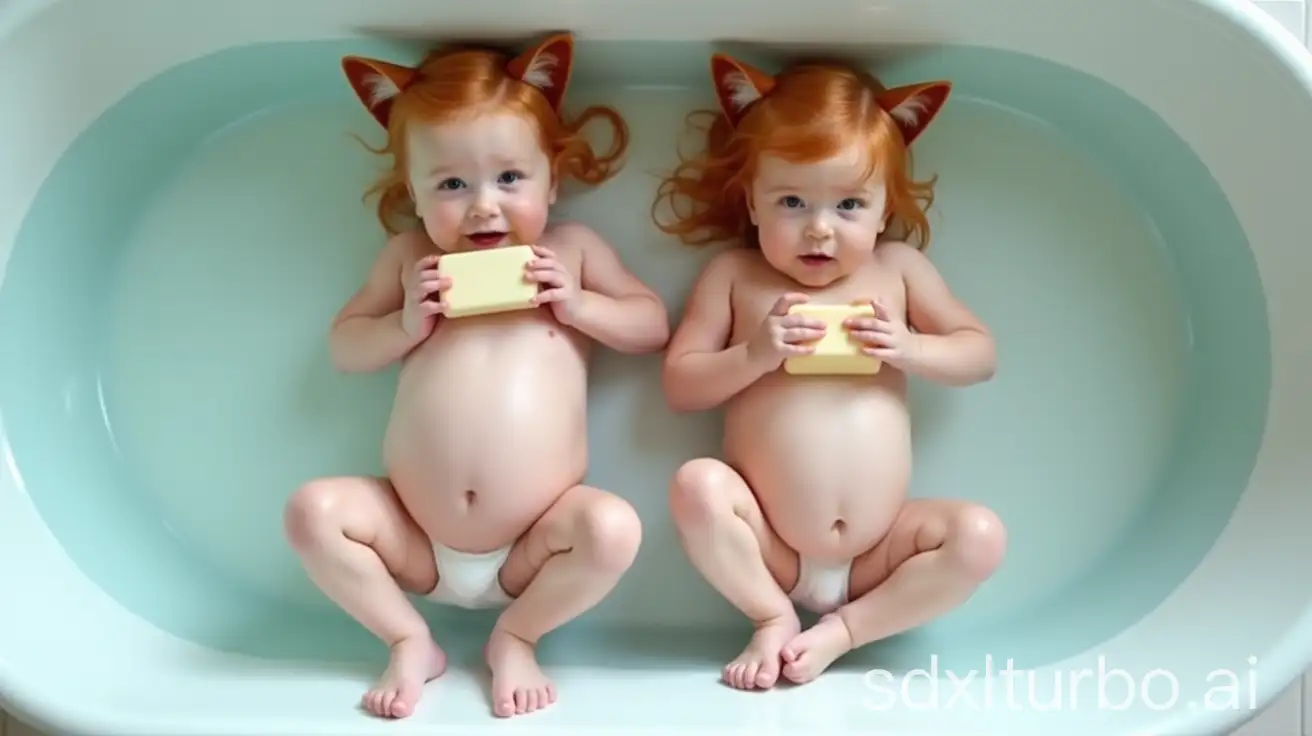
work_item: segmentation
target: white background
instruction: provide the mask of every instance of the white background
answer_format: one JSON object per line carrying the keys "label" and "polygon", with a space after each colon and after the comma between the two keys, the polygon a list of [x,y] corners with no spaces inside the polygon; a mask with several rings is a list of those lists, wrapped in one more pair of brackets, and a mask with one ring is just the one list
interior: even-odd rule
{"label": "white background", "polygon": [[[1265,711],[1231,736],[1312,736],[1312,669],[1284,693]],[[1306,6],[1308,0],[1253,0],[1301,40],[1312,49],[1312,26]],[[0,712],[0,736],[44,736],[14,719]]]}

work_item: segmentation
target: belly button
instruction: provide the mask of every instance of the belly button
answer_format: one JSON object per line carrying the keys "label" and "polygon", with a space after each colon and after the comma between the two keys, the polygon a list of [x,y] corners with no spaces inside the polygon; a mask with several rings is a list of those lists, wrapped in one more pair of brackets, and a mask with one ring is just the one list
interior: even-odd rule
{"label": "belly button", "polygon": [[549,329],[548,333],[549,337],[555,337],[557,332],[553,329]]}
{"label": "belly button", "polygon": [[840,519],[834,522],[831,528],[833,532],[837,535],[842,536],[845,532],[846,527],[846,523],[844,520]]}
{"label": "belly button", "polygon": [[464,499],[467,506],[472,506],[476,499],[476,493],[472,490],[466,490],[464,493]]}

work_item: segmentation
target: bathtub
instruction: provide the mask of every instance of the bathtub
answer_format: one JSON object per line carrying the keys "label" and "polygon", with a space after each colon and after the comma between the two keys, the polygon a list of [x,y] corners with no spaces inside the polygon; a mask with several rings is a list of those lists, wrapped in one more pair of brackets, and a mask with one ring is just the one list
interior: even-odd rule
{"label": "bathtub", "polygon": [[[8,3],[0,12],[0,343],[0,591],[0,705],[50,733],[189,736],[410,733],[768,733],[1221,734],[1254,716],[1312,661],[1310,479],[1312,266],[1312,59],[1296,40],[1241,0],[822,0],[793,4],[676,0],[530,2],[68,0]],[[341,76],[337,59],[349,53],[413,62],[428,39],[473,36],[515,40],[563,27],[578,34],[578,65],[568,104],[609,101],[628,116],[634,137],[626,172],[596,192],[569,192],[561,211],[592,223],[670,304],[674,319],[708,251],[679,247],[656,231],[647,216],[657,173],[673,164],[685,113],[711,102],[705,59],[717,47],[773,70],[781,54],[818,46],[863,59],[889,83],[948,77],[956,90],[940,119],[916,144],[917,167],[940,177],[931,254],[954,288],[997,332],[1001,363],[994,381],[964,390],[913,384],[917,450],[913,495],[957,495],[990,505],[1009,528],[1006,563],[964,606],[918,630],[854,653],[813,684],[740,694],[716,683],[720,666],[743,646],[749,629],[684,560],[667,515],[664,489],[680,462],[718,448],[717,416],[673,414],[659,395],[659,358],[597,354],[591,380],[591,482],[629,498],[644,519],[644,546],[631,572],[602,605],[544,640],[543,664],[557,680],[561,701],[543,712],[503,722],[490,716],[479,652],[491,615],[424,608],[453,662],[407,721],[379,724],[356,706],[385,661],[381,647],[311,587],[281,535],[281,507],[294,488],[316,474],[374,472],[394,374],[342,376],[330,369],[323,335],[337,306],[355,287],[381,238],[361,194],[376,164],[352,136],[378,136]]]}

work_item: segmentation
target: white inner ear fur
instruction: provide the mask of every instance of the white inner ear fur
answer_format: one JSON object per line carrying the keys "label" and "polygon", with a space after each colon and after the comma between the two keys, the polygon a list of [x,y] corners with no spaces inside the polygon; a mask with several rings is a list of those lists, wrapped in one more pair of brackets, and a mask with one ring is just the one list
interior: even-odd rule
{"label": "white inner ear fur", "polygon": [[736,110],[742,110],[752,103],[761,98],[761,94],[745,73],[739,70],[735,70],[725,74],[722,82],[729,92],[729,100]]}
{"label": "white inner ear fur", "polygon": [[365,75],[364,80],[369,90],[370,97],[369,104],[371,108],[391,99],[399,94],[401,90],[392,80],[383,74],[375,73]]}
{"label": "white inner ear fur", "polygon": [[917,125],[921,115],[927,111],[928,105],[927,101],[923,95],[912,95],[888,112],[898,122],[909,127]]}
{"label": "white inner ear fur", "polygon": [[544,90],[550,88],[553,84],[553,79],[550,70],[555,67],[559,60],[556,54],[544,52],[534,56],[523,76],[521,81]]}

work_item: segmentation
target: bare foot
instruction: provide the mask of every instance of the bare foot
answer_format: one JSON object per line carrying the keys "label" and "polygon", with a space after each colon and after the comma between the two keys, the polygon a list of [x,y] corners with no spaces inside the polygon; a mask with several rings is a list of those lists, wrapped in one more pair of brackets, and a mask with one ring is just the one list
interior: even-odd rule
{"label": "bare foot", "polygon": [[852,639],[846,625],[838,615],[830,614],[822,617],[814,626],[792,638],[782,650],[781,655],[784,662],[783,675],[792,682],[799,684],[808,682],[816,678],[838,658],[852,649]]}
{"label": "bare foot", "polygon": [[499,628],[494,628],[485,647],[486,658],[492,673],[493,714],[502,717],[525,714],[542,709],[556,701],[556,691],[554,683],[544,675],[537,662],[533,645]]}
{"label": "bare foot", "polygon": [[754,634],[741,654],[725,666],[722,675],[724,682],[733,688],[746,690],[772,688],[777,681],[780,673],[782,648],[800,632],[800,623],[795,613],[790,614],[758,624]]}
{"label": "bare foot", "polygon": [[401,640],[392,646],[389,665],[375,686],[362,697],[362,706],[371,714],[386,718],[405,718],[413,713],[424,684],[440,676],[446,668],[446,655],[429,635]]}

